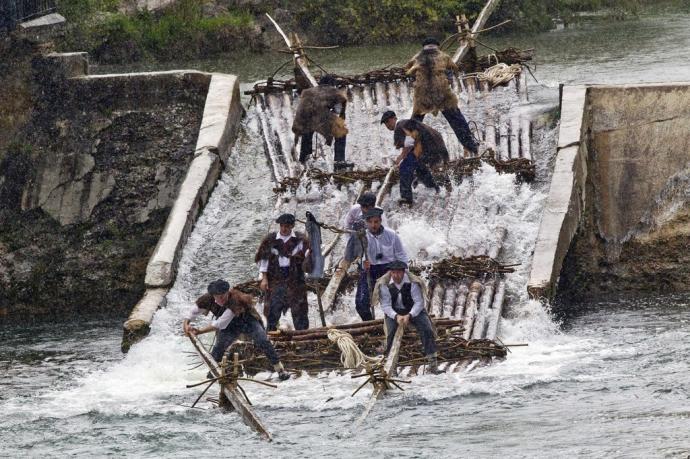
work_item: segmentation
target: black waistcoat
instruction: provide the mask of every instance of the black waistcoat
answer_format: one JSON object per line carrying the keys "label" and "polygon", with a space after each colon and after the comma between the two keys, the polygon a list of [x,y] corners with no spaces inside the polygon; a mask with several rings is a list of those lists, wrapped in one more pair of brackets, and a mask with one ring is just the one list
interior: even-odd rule
{"label": "black waistcoat", "polygon": [[[408,282],[403,284],[400,290],[392,283],[388,285],[389,290],[391,297],[391,304],[394,311],[400,315],[408,315],[414,305],[414,301],[411,294],[411,283]],[[401,302],[402,306],[398,305],[398,295],[402,295]]]}

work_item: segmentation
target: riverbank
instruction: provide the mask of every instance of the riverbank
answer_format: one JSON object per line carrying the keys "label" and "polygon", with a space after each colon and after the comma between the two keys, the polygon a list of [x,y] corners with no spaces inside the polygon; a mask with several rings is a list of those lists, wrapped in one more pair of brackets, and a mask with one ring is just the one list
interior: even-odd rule
{"label": "riverbank", "polygon": [[[288,30],[297,31],[309,44],[328,45],[375,45],[416,41],[430,34],[443,38],[455,32],[454,16],[464,12],[472,21],[484,5],[484,0],[395,2],[391,3],[348,0],[346,5],[325,0],[298,0],[287,5],[280,1],[179,0],[166,8],[153,12],[124,8],[119,0],[58,0],[58,9],[67,19],[66,35],[55,43],[61,51],[88,51],[92,61],[101,64],[122,64],[146,61],[164,62],[207,58],[226,53],[235,54],[256,53],[284,46],[264,15],[268,11]],[[544,31],[554,27],[554,18],[561,18],[569,24],[583,19],[582,12],[605,12],[595,17],[611,18],[629,17],[642,13],[682,7],[683,2],[677,0],[658,2],[646,0],[583,0],[565,5],[554,5],[546,0],[506,1],[502,2],[492,17],[493,24],[508,20],[512,21],[492,34]]]}

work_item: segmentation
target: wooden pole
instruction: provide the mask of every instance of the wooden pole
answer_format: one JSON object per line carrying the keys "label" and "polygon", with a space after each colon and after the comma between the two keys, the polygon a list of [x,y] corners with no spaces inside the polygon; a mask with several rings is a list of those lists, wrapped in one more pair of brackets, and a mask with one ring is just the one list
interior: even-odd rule
{"label": "wooden pole", "polygon": [[492,306],[491,312],[487,327],[486,338],[493,341],[496,339],[498,327],[502,312],[504,302],[506,286],[506,281],[502,278],[498,283]]}
{"label": "wooden pole", "polygon": [[465,340],[469,340],[471,336],[472,330],[477,312],[478,308],[478,298],[483,286],[476,279],[470,286],[465,308],[464,323],[465,329],[463,333],[463,337]]}
{"label": "wooden pole", "polygon": [[[272,441],[272,436],[249,404],[236,387],[226,381],[218,380],[221,386],[224,394],[241,417],[244,423],[257,432],[264,439],[268,441]],[[223,371],[196,336],[190,334],[189,338],[195,348],[202,359],[207,365],[214,378],[218,378],[224,375]]]}
{"label": "wooden pole", "polygon": [[495,278],[485,283],[480,303],[473,327],[471,337],[473,339],[482,339],[485,335],[485,330],[493,298],[494,290],[496,283]]}
{"label": "wooden pole", "polygon": [[[480,13],[472,27],[471,34],[473,36],[484,27],[488,19],[500,2],[500,0],[489,0]],[[459,64],[469,51],[473,40],[469,40],[464,43],[462,43],[453,56],[453,59],[456,64]]]}

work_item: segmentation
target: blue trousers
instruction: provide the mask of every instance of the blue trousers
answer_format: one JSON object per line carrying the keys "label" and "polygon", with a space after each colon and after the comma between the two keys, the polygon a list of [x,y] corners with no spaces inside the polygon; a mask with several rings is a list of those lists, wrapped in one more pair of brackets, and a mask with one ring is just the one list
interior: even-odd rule
{"label": "blue trousers", "polygon": [[373,288],[377,280],[386,273],[388,272],[389,263],[383,264],[371,264],[368,272],[363,269],[360,270],[360,276],[357,287],[355,302],[357,311],[363,321],[374,320],[371,310],[370,295],[369,288],[368,273],[371,279],[371,286]]}
{"label": "blue trousers", "polygon": [[[463,146],[475,154],[479,151],[473,135],[465,118],[458,107],[455,108],[443,110],[442,113],[448,122],[455,134],[457,138]],[[422,122],[426,114],[413,114],[413,119]]]}
{"label": "blue trousers", "polygon": [[[426,311],[422,311],[415,317],[410,317],[410,321],[415,327],[420,336],[424,351],[425,356],[436,353],[437,350],[435,340],[435,335],[432,323]],[[386,354],[390,349],[394,336],[398,326],[397,321],[386,316],[387,341]]]}
{"label": "blue trousers", "polygon": [[400,165],[400,194],[402,199],[413,202],[412,184],[415,176],[428,188],[439,189],[429,169],[417,159],[413,152],[410,151]]}
{"label": "blue trousers", "polygon": [[272,344],[268,339],[266,332],[261,322],[249,314],[246,313],[234,318],[226,328],[218,332],[215,344],[210,353],[217,362],[221,361],[224,353],[229,346],[238,339],[239,335],[244,333],[250,336],[255,346],[265,354],[271,363],[275,365],[279,362],[279,358]]}

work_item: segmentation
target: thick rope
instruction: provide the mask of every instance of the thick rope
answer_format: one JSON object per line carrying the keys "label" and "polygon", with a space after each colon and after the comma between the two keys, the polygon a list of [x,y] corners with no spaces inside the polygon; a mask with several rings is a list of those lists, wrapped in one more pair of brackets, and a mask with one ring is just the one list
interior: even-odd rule
{"label": "thick rope", "polygon": [[337,344],[341,352],[341,363],[345,369],[352,369],[362,367],[366,362],[376,363],[380,363],[382,359],[381,357],[370,357],[362,352],[350,334],[344,331],[333,328],[327,331],[328,338],[333,342]]}
{"label": "thick rope", "polygon": [[507,83],[521,73],[522,69],[520,64],[516,64],[508,65],[504,63],[499,63],[478,74],[478,78],[482,81],[488,81],[492,87]]}

